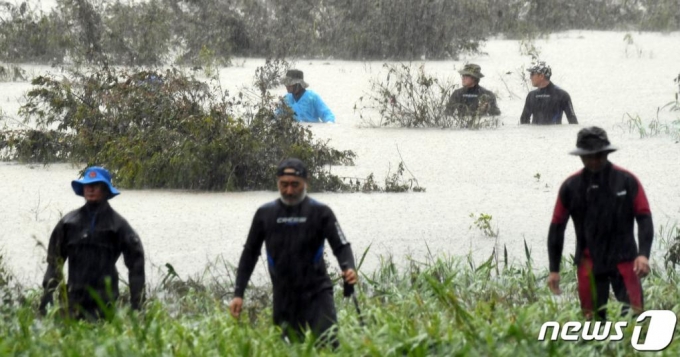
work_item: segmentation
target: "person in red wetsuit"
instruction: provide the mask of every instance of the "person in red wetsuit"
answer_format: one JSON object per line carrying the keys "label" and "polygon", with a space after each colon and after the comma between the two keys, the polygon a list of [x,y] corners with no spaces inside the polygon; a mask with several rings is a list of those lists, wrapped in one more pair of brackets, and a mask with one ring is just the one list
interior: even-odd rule
{"label": "person in red wetsuit", "polygon": [[[585,168],[568,177],[560,188],[548,235],[548,248],[550,271],[547,284],[554,294],[560,294],[560,265],[564,242],[564,232],[570,216],[573,220],[576,237],[575,263],[578,268],[578,289],[581,306],[586,317],[590,319],[595,312],[599,318],[606,319],[606,307],[610,284],[617,299],[625,304],[622,314],[627,313],[629,305],[637,315],[643,311],[643,293],[640,279],[650,273],[649,259],[653,238],[653,223],[648,201],[640,181],[630,172],[609,162],[608,154],[616,150],[610,143],[604,130],[597,127],[588,127],[579,131],[577,139],[577,149],[570,154],[580,156]],[[634,227],[637,220],[639,245],[635,242]]]}

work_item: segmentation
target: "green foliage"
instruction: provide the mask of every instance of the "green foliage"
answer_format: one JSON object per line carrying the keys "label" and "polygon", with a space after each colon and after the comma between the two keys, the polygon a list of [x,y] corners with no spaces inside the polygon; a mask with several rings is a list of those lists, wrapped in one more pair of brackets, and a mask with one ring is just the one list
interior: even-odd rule
{"label": "green foliage", "polygon": [[0,253],[0,297],[3,305],[9,303],[10,293],[9,295],[8,288],[13,278],[12,274],[10,274],[6,266],[5,261],[4,255]]}
{"label": "green foliage", "polygon": [[498,237],[498,230],[494,230],[492,226],[492,216],[484,213],[480,213],[478,217],[472,212],[469,217],[473,219],[473,223],[470,227],[471,230],[474,226],[475,227],[482,232],[485,236],[490,237],[494,237],[492,238]]}
{"label": "green foliage", "polygon": [[[206,51],[210,51],[210,56],[216,65],[228,65],[234,53],[247,56],[251,40],[248,36],[248,30],[244,22],[244,17],[253,17],[258,16],[246,10],[252,2],[254,7],[258,2],[244,1],[246,2],[234,1],[204,0],[200,1],[192,0],[161,0],[160,6],[170,9],[171,20],[169,24],[171,33],[175,35],[171,43],[179,49],[177,63],[188,64],[199,64],[204,66]],[[272,54],[262,54],[269,58]]]}
{"label": "green foliage", "polygon": [[[422,64],[415,72],[411,65],[403,64],[396,65],[382,64],[388,70],[385,80],[375,79],[371,80],[371,92],[361,97],[355,106],[355,110],[359,111],[360,117],[365,123],[371,126],[422,127],[457,128],[464,128],[477,129],[498,126],[498,119],[491,117],[483,116],[478,113],[460,115],[456,113],[447,113],[446,109],[448,101],[456,86],[447,81],[438,79],[427,74]],[[376,112],[379,116],[378,122],[370,116]]]}
{"label": "green foliage", "polygon": [[2,3],[9,16],[0,20],[0,61],[60,63],[66,59],[88,64],[162,65],[170,59],[182,64],[199,65],[201,52],[204,47],[213,52],[218,65],[228,65],[232,56],[285,57],[329,57],[351,59],[456,59],[463,52],[479,53],[481,44],[487,36],[502,34],[514,38],[531,38],[544,34],[571,29],[626,29],[672,31],[680,28],[680,11],[676,0],[604,1],[579,0],[529,1],[485,0],[231,0],[151,0],[147,1],[57,0],[57,7],[47,14],[37,13],[26,2],[18,6]]}
{"label": "green foliage", "polygon": [[226,93],[214,95],[220,91],[176,69],[169,69],[164,72],[119,70],[107,66],[89,73],[74,71],[66,80],[47,75],[33,79],[34,88],[27,93],[27,101],[19,111],[25,122],[34,124],[37,129],[2,131],[4,158],[45,163],[59,161],[105,165],[115,174],[117,183],[123,187],[142,188],[175,188],[225,190],[273,189],[276,164],[285,157],[298,157],[307,163],[311,174],[310,185],[315,190],[340,190],[344,187],[340,179],[324,170],[325,165],[352,165],[355,157],[354,152],[333,150],[327,142],[315,140],[309,128],[296,123],[289,109],[277,117],[274,113],[277,104],[270,101],[250,103],[240,98],[229,98]]}
{"label": "green foliage", "polygon": [[669,248],[664,257],[666,266],[671,266],[675,269],[675,266],[680,264],[680,226],[674,225],[670,227],[661,226],[658,235],[662,238],[669,247]]}
{"label": "green foliage", "polygon": [[[203,273],[194,277],[181,278],[181,272],[167,270],[170,278],[148,290],[149,301],[141,314],[118,307],[108,324],[64,320],[57,315],[60,302],[43,319],[37,315],[38,293],[29,294],[26,301],[5,311],[0,322],[0,350],[4,354],[29,355],[94,355],[157,356],[162,355],[191,356],[304,356],[327,355],[360,356],[525,356],[620,356],[633,354],[631,339],[635,319],[628,316],[616,320],[629,322],[622,341],[565,341],[541,342],[537,340],[542,324],[548,321],[583,321],[578,301],[575,266],[564,261],[561,284],[563,295],[556,300],[545,286],[548,269],[533,269],[527,247],[525,261],[516,264],[500,261],[493,255],[478,265],[468,257],[456,258],[444,255],[430,256],[421,260],[409,259],[399,260],[392,256],[379,256],[380,263],[373,271],[361,270],[357,296],[366,326],[359,326],[359,317],[350,301],[342,298],[340,283],[335,288],[335,299],[338,316],[340,346],[337,351],[314,350],[312,340],[289,345],[280,338],[280,331],[272,325],[271,284],[253,283],[246,290],[245,306],[240,322],[230,317],[227,305],[232,296],[235,268],[221,258],[211,262]],[[642,281],[646,308],[651,309],[668,309],[680,314],[677,302],[680,297],[680,282],[674,270],[653,266],[653,273]],[[618,316],[619,303],[611,300],[608,306],[610,316]],[[677,356],[680,346],[674,342],[663,353]]]}
{"label": "green foliage", "polygon": [[173,20],[171,12],[158,0],[151,0],[142,2],[130,3],[124,3],[117,1],[107,7],[101,25],[104,29],[102,36],[102,51],[107,57],[108,62],[116,64],[149,66],[166,63],[172,37],[171,26]]}
{"label": "green foliage", "polygon": [[38,14],[24,1],[19,7],[6,2],[2,2],[0,7],[7,16],[0,19],[0,60],[10,62],[26,62],[61,63],[66,55],[69,40],[66,34],[66,25],[56,12],[48,14]]}
{"label": "green foliage", "polygon": [[[464,0],[453,1],[445,0],[418,0],[414,1],[396,0],[368,1],[356,0],[337,0],[328,2],[329,6],[319,8],[319,37],[326,54],[347,58],[366,59],[383,59],[387,58],[414,59],[457,58],[461,52],[479,52],[479,44],[489,32],[484,23],[488,24],[488,8],[483,2]],[[451,21],[462,14],[468,19],[477,19],[480,21]],[[324,24],[331,25],[323,29]]]}

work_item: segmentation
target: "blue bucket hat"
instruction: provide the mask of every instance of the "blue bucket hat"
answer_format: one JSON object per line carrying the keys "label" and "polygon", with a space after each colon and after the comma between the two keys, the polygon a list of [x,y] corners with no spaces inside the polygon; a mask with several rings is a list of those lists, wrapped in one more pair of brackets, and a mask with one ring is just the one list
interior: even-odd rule
{"label": "blue bucket hat", "polygon": [[104,183],[108,186],[109,194],[107,199],[110,199],[121,193],[111,184],[111,178],[110,174],[107,170],[102,167],[93,166],[86,169],[83,177],[79,180],[73,180],[71,185],[75,193],[79,196],[83,196],[83,186],[89,184],[100,182]]}

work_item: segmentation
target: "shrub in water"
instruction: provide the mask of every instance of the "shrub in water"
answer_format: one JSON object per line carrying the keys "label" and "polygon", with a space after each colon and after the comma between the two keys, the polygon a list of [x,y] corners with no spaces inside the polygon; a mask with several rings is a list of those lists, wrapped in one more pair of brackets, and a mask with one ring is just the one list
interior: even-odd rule
{"label": "shrub in water", "polygon": [[[361,119],[370,126],[423,127],[456,128],[467,128],[476,129],[498,126],[498,118],[482,116],[477,113],[472,113],[463,115],[446,113],[446,106],[456,85],[449,82],[440,80],[425,73],[422,65],[415,70],[407,64],[394,65],[385,64],[382,66],[388,70],[385,80],[371,80],[371,93],[361,97],[354,108],[359,111]],[[376,111],[379,116],[378,120],[371,117]]]}
{"label": "shrub in water", "polygon": [[[37,129],[4,131],[2,140],[5,159],[46,162],[63,161],[105,165],[116,173],[118,184],[124,187],[143,188],[178,188],[221,190],[274,189],[275,166],[283,158],[291,156],[299,157],[309,165],[312,187],[321,190],[343,188],[341,180],[325,172],[324,165],[353,164],[354,152],[334,150],[327,142],[315,140],[310,130],[294,121],[289,110],[279,117],[274,116],[275,103],[249,104],[237,98],[231,98],[206,84],[176,69],[169,69],[164,72],[120,70],[105,67],[88,73],[75,71],[66,79],[58,79],[49,75],[37,77],[33,81],[34,88],[27,93],[27,103],[19,110],[26,122],[36,123]],[[237,111],[251,113],[245,116],[236,116]],[[243,111],[244,106],[252,106],[251,110]]]}

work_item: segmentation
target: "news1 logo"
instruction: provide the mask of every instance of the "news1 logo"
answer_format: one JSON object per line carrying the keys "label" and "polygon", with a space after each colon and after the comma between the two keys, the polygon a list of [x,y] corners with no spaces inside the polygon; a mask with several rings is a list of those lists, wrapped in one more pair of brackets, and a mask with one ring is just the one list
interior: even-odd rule
{"label": "news1 logo", "polygon": [[[677,321],[677,316],[673,311],[665,310],[650,310],[642,313],[636,320],[636,325],[633,330],[633,334],[631,340],[632,347],[638,351],[660,351],[668,347],[673,339]],[[597,321],[593,322],[589,321],[583,323],[576,321],[571,321],[567,322],[562,325],[555,321],[549,321],[542,325],[538,338],[539,341],[545,341],[549,328],[553,328],[550,337],[551,342],[560,339],[566,341],[577,341],[581,339],[585,341],[602,341],[608,338],[613,341],[618,341],[622,340],[624,336],[623,331],[627,326],[629,322],[621,321],[613,323],[609,321],[605,322]],[[644,327],[637,325],[647,319],[649,320],[646,337],[644,342],[640,343],[640,336]]]}

